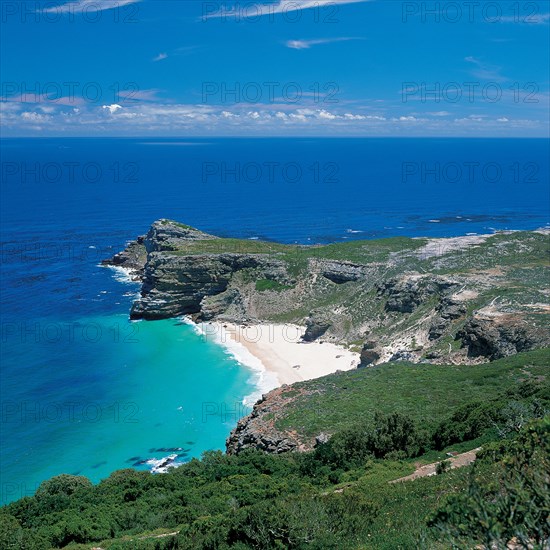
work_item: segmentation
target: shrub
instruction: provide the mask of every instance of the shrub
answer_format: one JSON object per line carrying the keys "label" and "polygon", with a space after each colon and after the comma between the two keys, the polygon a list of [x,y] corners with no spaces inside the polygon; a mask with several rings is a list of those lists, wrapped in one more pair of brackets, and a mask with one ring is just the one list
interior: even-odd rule
{"label": "shrub", "polygon": [[548,519],[550,512],[550,417],[532,424],[523,430],[517,439],[503,442],[480,454],[476,463],[466,491],[462,494],[450,496],[445,505],[430,517],[429,524],[442,538],[450,541],[454,548],[474,548],[481,544],[483,548],[508,548],[508,543],[514,538],[516,548],[544,550],[550,542],[550,526]]}
{"label": "shrub", "polygon": [[[333,468],[342,468],[346,469],[363,464],[369,458],[384,458],[388,456],[394,457],[398,456],[403,458],[417,456],[425,450],[427,442],[427,436],[417,430],[413,420],[409,417],[398,413],[384,415],[376,413],[373,421],[362,424],[335,434],[327,443],[319,445],[314,452],[314,459],[322,464],[329,465]],[[312,468],[310,463],[306,467]]]}

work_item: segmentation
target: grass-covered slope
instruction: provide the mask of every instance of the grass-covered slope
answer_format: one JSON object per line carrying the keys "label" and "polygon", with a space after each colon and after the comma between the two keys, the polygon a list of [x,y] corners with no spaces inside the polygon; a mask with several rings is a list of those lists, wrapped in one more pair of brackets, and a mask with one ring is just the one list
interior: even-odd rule
{"label": "grass-covered slope", "polygon": [[433,428],[449,416],[450,412],[466,404],[474,402],[487,402],[522,382],[546,380],[550,370],[550,349],[543,349],[517,355],[481,365],[446,365],[412,364],[397,362],[366,369],[359,369],[295,384],[281,391],[281,398],[285,399],[284,407],[280,409],[274,424],[276,429],[302,436],[305,442],[322,432],[332,434],[379,411],[384,413],[397,412],[408,415],[427,429]]}
{"label": "grass-covered slope", "polygon": [[[543,550],[550,534],[547,518],[550,511],[548,478],[550,424],[541,420],[550,408],[547,360],[542,352],[519,354],[484,367],[446,367],[426,365],[399,365],[405,375],[402,382],[393,365],[327,377],[316,382],[318,391],[311,391],[304,401],[291,404],[279,422],[309,434],[331,424],[332,438],[309,452],[272,455],[250,449],[231,456],[216,451],[160,476],[128,469],[116,472],[96,486],[79,476],[59,476],[42,484],[37,493],[0,509],[0,547],[4,549],[89,548],[118,549],[296,549],[315,548],[391,550],[427,549],[470,548],[504,548],[510,540],[527,540],[526,547]],[[414,472],[417,463],[445,460],[447,451],[457,451],[483,443],[482,459],[470,466],[409,482],[388,483]],[[311,413],[314,402],[319,417]]]}
{"label": "grass-covered slope", "polygon": [[549,241],[547,232],[517,232],[446,239],[398,238],[340,243],[321,246],[300,246],[260,241],[217,237],[169,220],[160,220],[152,225],[148,233],[106,263],[140,269],[143,283],[141,296],[132,309],[132,318],[158,319],[187,314],[202,320],[227,320],[239,323],[270,322],[292,322],[310,327],[311,333],[360,351],[367,342],[369,363],[379,364],[397,357],[415,362],[426,360],[437,363],[470,363],[491,360],[550,345],[550,312],[548,288]]}

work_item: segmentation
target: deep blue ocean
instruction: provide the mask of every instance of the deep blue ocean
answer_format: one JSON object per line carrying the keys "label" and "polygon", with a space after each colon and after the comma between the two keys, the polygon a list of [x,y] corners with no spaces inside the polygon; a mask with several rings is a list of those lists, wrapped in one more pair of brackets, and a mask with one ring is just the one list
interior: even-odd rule
{"label": "deep blue ocean", "polygon": [[101,260],[117,252],[158,218],[171,218],[223,236],[305,243],[319,243],[398,236],[453,236],[507,229],[533,229],[549,225],[550,216],[548,140],[472,139],[7,139],[1,141],[1,408],[1,498],[3,503],[33,493],[40,481],[61,473],[81,474],[98,481],[121,467],[150,468],[168,454],[177,454],[181,463],[209,449],[223,449],[225,439],[258,388],[258,374],[237,362],[226,350],[201,337],[193,327],[178,320],[132,323],[127,320],[130,307],[139,287],[111,269],[98,267]]}

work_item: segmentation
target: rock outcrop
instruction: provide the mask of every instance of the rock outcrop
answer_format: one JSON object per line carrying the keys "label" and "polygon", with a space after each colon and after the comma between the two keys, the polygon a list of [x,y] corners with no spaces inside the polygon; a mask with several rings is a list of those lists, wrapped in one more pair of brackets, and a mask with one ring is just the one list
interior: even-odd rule
{"label": "rock outcrop", "polygon": [[[232,278],[241,270],[256,270],[258,278],[287,282],[289,278],[284,263],[266,254],[250,254],[224,251],[215,245],[221,239],[190,227],[165,220],[161,220],[153,224],[147,235],[128,245],[124,251],[105,261],[104,265],[114,265],[139,269],[142,279],[141,297],[134,303],[130,315],[132,319],[143,319],[154,320],[194,314],[205,320],[216,318],[233,304],[243,305],[238,289],[229,289]],[[208,241],[207,253],[195,253],[193,245],[197,241]]]}
{"label": "rock outcrop", "polygon": [[331,326],[331,322],[323,315],[319,313],[312,313],[306,320],[306,330],[302,338],[303,342],[312,342],[318,339],[324,335]]}
{"label": "rock outcrop", "polygon": [[435,309],[437,314],[430,327],[428,335],[430,340],[434,340],[443,336],[453,321],[462,317],[466,314],[467,309],[464,303],[457,300],[450,296],[447,296],[442,299]]}
{"label": "rock outcrop", "polygon": [[305,442],[297,438],[295,434],[276,429],[275,422],[279,414],[286,406],[300,395],[300,390],[289,391],[289,387],[285,385],[263,396],[255,405],[251,414],[241,419],[226,441],[226,450],[228,454],[237,454],[246,449],[256,449],[275,454],[293,451],[302,451],[314,448],[315,440]]}
{"label": "rock outcrop", "polygon": [[[362,347],[359,367],[369,367],[385,361],[414,361],[433,360],[438,363],[474,363],[484,359],[490,360],[549,344],[550,334],[542,329],[550,314],[539,265],[529,264],[545,246],[546,236],[535,232],[509,234],[505,241],[499,236],[483,238],[485,250],[476,257],[476,265],[472,266],[472,256],[451,250],[442,258],[420,259],[407,248],[414,250],[415,244],[405,242],[400,253],[395,253],[394,244],[384,253],[385,244],[365,242],[353,246],[307,247],[234,239],[224,239],[172,221],[160,220],[152,225],[146,235],[127,245],[126,249],[102,263],[127,269],[142,283],[141,294],[131,309],[131,319],[163,319],[189,314],[196,321],[220,320],[238,323],[287,322],[306,326],[304,342],[327,341],[355,347],[369,335],[369,341]],[[462,341],[462,349],[449,345],[451,337]],[[349,250],[354,262],[324,256],[344,257]],[[503,246],[515,252],[512,256],[503,254]]]}
{"label": "rock outcrop", "polygon": [[378,294],[387,298],[385,309],[389,312],[412,313],[417,307],[436,294],[441,294],[450,290],[457,286],[456,282],[444,277],[438,277],[418,275],[407,275],[400,278],[393,278],[384,282],[378,286]]}
{"label": "rock outcrop", "polygon": [[112,258],[102,261],[101,264],[105,266],[121,267],[129,270],[133,272],[136,279],[139,280],[143,274],[143,272],[147,259],[147,253],[145,245],[145,236],[139,236],[136,241],[130,242],[124,250],[114,255]]}
{"label": "rock outcrop", "polygon": [[541,331],[527,325],[514,316],[503,316],[493,319],[475,317],[467,321],[463,328],[457,333],[456,338],[462,340],[462,346],[467,348],[468,357],[483,357],[493,360],[512,355],[518,352],[531,350],[543,344],[545,339]]}
{"label": "rock outcrop", "polygon": [[360,362],[357,368],[363,368],[371,365],[377,362],[380,358],[380,354],[375,351],[376,343],[372,341],[366,341],[363,347],[360,354]]}
{"label": "rock outcrop", "polygon": [[315,260],[315,269],[319,271],[325,278],[337,284],[341,284],[353,281],[359,281],[367,275],[368,271],[365,266],[355,264],[348,262],[324,260]]}

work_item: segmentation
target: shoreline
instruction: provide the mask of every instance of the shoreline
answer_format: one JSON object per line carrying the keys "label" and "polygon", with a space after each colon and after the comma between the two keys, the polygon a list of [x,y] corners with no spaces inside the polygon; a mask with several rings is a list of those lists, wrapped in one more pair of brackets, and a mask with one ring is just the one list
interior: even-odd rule
{"label": "shoreline", "polygon": [[[340,371],[353,370],[359,365],[359,354],[332,343],[320,341],[305,343],[300,340],[306,328],[291,324],[272,324],[264,323],[244,325],[238,325],[229,322],[215,321],[199,325],[199,329],[206,339],[210,339],[222,346],[235,357],[238,362],[251,369],[258,375],[257,385],[260,392],[252,404],[265,393],[280,386],[317,378]],[[250,404],[252,396],[247,396],[244,404]]]}

